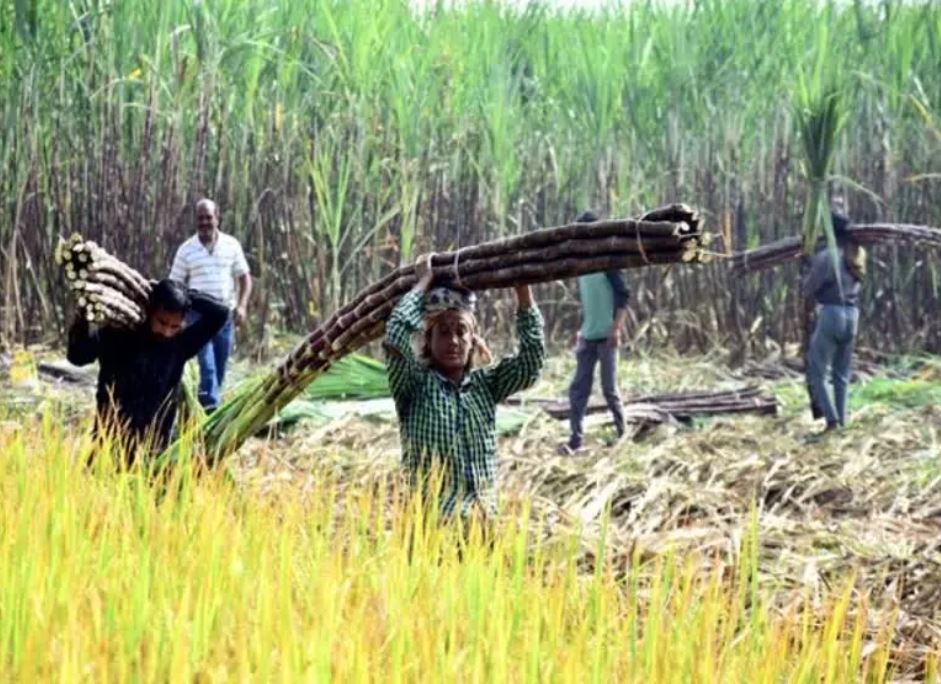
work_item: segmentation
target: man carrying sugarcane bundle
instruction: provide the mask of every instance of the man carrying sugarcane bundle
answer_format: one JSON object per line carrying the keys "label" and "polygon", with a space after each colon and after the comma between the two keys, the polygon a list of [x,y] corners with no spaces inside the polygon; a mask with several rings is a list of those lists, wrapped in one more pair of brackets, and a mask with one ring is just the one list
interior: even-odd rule
{"label": "man carrying sugarcane bundle", "polygon": [[198,397],[201,405],[210,413],[218,406],[227,364],[234,338],[234,326],[241,326],[246,319],[248,302],[252,288],[252,280],[242,247],[236,238],[219,230],[219,211],[214,201],[203,198],[195,206],[196,234],[187,239],[177,250],[169,277],[184,283],[194,290],[211,295],[229,307],[232,314],[216,335],[199,350],[198,359],[200,374]]}
{"label": "man carrying sugarcane bundle", "polygon": [[[620,271],[612,270],[607,272],[585,275],[578,278],[578,288],[582,311],[582,319],[576,342],[576,370],[569,391],[571,433],[568,441],[558,449],[562,455],[573,455],[582,449],[583,435],[583,423],[592,389],[595,365],[600,361],[603,394],[614,421],[616,436],[615,443],[624,436],[625,424],[621,399],[617,386],[617,373],[618,351],[625,322],[629,294]],[[585,211],[576,218],[577,223],[588,223],[600,220],[594,213]]]}
{"label": "man carrying sugarcane bundle", "polygon": [[[433,286],[432,256],[424,256],[416,264],[418,280],[414,288],[399,301],[386,324],[385,343],[389,382],[398,414],[404,463],[412,481],[427,501],[437,501],[442,518],[458,513],[463,521],[476,514],[486,519],[496,512],[496,407],[501,400],[536,383],[545,360],[543,320],[528,286],[516,287],[518,352],[494,365],[482,368],[491,361],[489,350],[477,333],[474,294],[470,291]],[[430,489],[431,478],[441,477],[440,488]]]}
{"label": "man carrying sugarcane bundle", "polygon": [[[817,316],[807,355],[807,377],[813,403],[817,406],[826,422],[825,434],[846,426],[846,404],[852,354],[858,328],[858,300],[861,283],[865,276],[865,250],[851,238],[849,217],[835,210],[831,217],[836,246],[835,254],[825,245],[813,256],[802,284],[805,295],[817,304]],[[829,372],[833,387],[833,400],[826,387],[826,377]]]}
{"label": "man carrying sugarcane bundle", "polygon": [[[96,434],[115,437],[125,451],[127,465],[131,465],[138,447],[157,454],[169,443],[176,415],[179,387],[185,363],[218,333],[229,317],[229,308],[208,295],[187,290],[180,282],[167,279],[152,285],[147,305],[146,319],[142,324],[128,329],[106,326],[92,330],[85,316],[79,316],[70,328],[67,357],[70,362],[79,366],[98,361]],[[184,327],[184,318],[189,311],[199,315],[191,324]]]}

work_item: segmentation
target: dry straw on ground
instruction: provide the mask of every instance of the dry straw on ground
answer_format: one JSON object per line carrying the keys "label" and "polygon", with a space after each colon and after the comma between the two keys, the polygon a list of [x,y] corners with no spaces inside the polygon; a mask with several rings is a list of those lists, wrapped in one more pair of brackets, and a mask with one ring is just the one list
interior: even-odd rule
{"label": "dry straw on ground", "polygon": [[[605,532],[609,557],[625,568],[636,553],[652,559],[667,552],[698,557],[705,568],[719,558],[732,567],[753,509],[757,517],[761,584],[782,597],[781,611],[795,593],[812,597],[819,604],[848,577],[854,577],[854,595],[876,609],[873,615],[894,617],[896,659],[905,671],[915,671],[928,653],[941,647],[941,496],[941,408],[932,405],[908,410],[876,403],[857,410],[852,429],[817,444],[807,439],[817,427],[807,417],[801,380],[781,380],[773,387],[786,403],[780,417],[736,417],[710,421],[695,429],[662,427],[642,441],[607,449],[597,443],[584,458],[558,457],[554,448],[565,436],[565,426],[545,416],[535,418],[520,434],[501,443],[503,500],[506,516],[518,515],[518,501],[532,500],[531,515],[543,525],[545,544],[565,532],[579,530],[583,566],[590,570],[606,513],[611,516]],[[272,445],[256,440],[243,449],[237,469],[241,480],[270,493],[285,487],[300,487],[327,471],[351,488],[371,486],[398,473],[398,437],[394,425],[349,419]],[[621,370],[625,383],[642,392],[654,386],[687,389],[739,384],[742,378],[708,361],[693,363],[640,358]],[[557,363],[549,381],[532,392],[541,396],[560,386],[562,368]],[[786,363],[751,364],[749,371],[777,366],[781,376],[794,375]],[[871,626],[875,631],[881,623],[873,616]],[[869,372],[878,372],[874,364],[864,364]]]}

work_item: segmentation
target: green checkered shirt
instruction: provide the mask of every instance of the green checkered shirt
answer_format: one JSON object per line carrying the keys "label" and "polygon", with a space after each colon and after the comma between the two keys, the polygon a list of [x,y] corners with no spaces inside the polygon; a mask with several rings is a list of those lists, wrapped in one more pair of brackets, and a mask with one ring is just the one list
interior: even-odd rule
{"label": "green checkered shirt", "polygon": [[415,485],[437,465],[442,469],[443,481],[439,502],[442,516],[450,516],[458,507],[462,515],[467,514],[476,501],[488,515],[496,511],[496,437],[495,418],[497,404],[516,392],[530,387],[538,378],[545,359],[542,316],[535,306],[517,313],[518,352],[491,367],[470,371],[458,386],[416,360],[410,342],[412,335],[421,330],[424,298],[421,292],[410,292],[400,300],[386,324],[385,343],[389,382],[399,418],[404,463]]}

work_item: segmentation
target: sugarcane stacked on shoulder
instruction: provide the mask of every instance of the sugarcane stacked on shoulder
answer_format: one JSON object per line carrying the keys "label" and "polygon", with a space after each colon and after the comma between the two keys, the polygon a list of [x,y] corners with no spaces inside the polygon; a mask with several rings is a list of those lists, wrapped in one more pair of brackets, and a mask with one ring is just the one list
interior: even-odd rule
{"label": "sugarcane stacked on shoulder", "polygon": [[180,390],[185,366],[227,322],[230,312],[225,304],[206,294],[187,289],[183,283],[170,279],[150,281],[96,244],[75,234],[57,245],[55,257],[78,304],[77,316],[69,328],[67,358],[74,365],[98,364],[95,433],[113,439],[119,464],[132,465],[140,454],[146,455],[148,468],[153,454],[162,452],[170,441],[181,401],[187,414],[200,421],[203,416],[190,386]]}
{"label": "sugarcane stacked on shoulder", "polygon": [[55,260],[60,267],[70,290],[74,295],[81,314],[90,323],[126,328],[141,324],[146,318],[146,306],[151,286],[146,278],[92,241],[83,239],[80,234],[74,234],[67,240],[60,239],[55,251]]}
{"label": "sugarcane stacked on shoulder", "polygon": [[[707,239],[701,231],[699,213],[685,204],[673,204],[647,213],[639,219],[602,220],[591,223],[572,223],[435,255],[432,265],[436,285],[455,285],[471,290],[486,290],[536,284],[614,269],[703,262],[708,258],[704,251]],[[400,297],[413,287],[417,279],[413,264],[398,268],[364,290],[311,333],[272,373],[244,388],[206,420],[200,432],[209,456],[214,459],[234,451],[246,438],[262,429],[277,411],[300,393],[307,384],[326,371],[333,362],[383,334],[384,324]]]}

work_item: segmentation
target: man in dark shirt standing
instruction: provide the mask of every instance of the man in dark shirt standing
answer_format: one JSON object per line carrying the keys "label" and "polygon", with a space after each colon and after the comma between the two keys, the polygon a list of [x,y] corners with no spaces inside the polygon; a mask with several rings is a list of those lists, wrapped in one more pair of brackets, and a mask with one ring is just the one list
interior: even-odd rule
{"label": "man in dark shirt standing", "polygon": [[[218,332],[228,319],[229,308],[209,295],[187,290],[181,283],[167,279],[155,284],[150,294],[146,321],[137,328],[125,330],[108,327],[92,330],[83,318],[76,320],[69,332],[68,361],[79,366],[99,361],[96,431],[117,436],[125,449],[128,464],[132,463],[137,447],[142,445],[153,453],[159,453],[169,444],[177,409],[179,386],[185,364]],[[184,327],[185,314],[190,310],[200,314],[192,324]]]}
{"label": "man in dark shirt standing", "polygon": [[[603,394],[614,421],[617,440],[625,434],[625,423],[621,401],[617,386],[617,360],[626,313],[629,293],[619,270],[581,276],[578,280],[579,295],[582,307],[582,322],[578,337],[576,355],[577,365],[575,375],[569,389],[571,434],[568,442],[559,447],[562,454],[574,454],[582,448],[583,434],[583,422],[592,388],[595,365],[600,362]],[[590,212],[584,212],[575,219],[577,223],[597,222],[598,217]]]}

